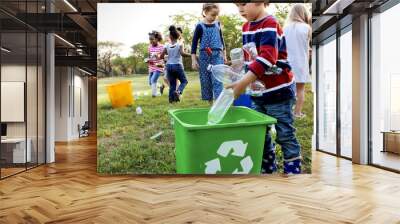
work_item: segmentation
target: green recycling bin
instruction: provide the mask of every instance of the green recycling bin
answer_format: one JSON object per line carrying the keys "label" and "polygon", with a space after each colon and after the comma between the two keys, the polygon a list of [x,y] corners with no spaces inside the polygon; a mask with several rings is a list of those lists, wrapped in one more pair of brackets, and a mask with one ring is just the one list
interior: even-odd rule
{"label": "green recycling bin", "polygon": [[224,118],[219,124],[211,125],[207,125],[207,120],[209,108],[187,109],[182,109],[170,110],[169,112],[172,117],[175,131],[176,167],[177,173],[182,174],[260,174],[263,151],[266,129],[266,125],[270,125],[276,123],[276,119],[250,109],[246,107],[231,107],[228,111]]}

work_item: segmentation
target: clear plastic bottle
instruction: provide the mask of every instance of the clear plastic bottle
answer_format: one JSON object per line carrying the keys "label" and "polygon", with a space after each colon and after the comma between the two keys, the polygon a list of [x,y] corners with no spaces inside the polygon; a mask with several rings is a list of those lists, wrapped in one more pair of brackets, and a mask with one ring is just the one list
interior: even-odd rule
{"label": "clear plastic bottle", "polygon": [[209,125],[216,124],[222,121],[222,120],[232,104],[234,100],[234,96],[233,91],[232,89],[224,89],[221,93],[220,95],[214,103],[210,110],[208,114],[208,123]]}
{"label": "clear plastic bottle", "polygon": [[257,48],[256,49],[256,44],[254,42],[250,42],[244,45],[243,46],[243,50],[247,52],[250,57],[250,61],[252,61],[256,59],[258,55]]}
{"label": "clear plastic bottle", "polygon": [[243,72],[244,74],[244,53],[242,49],[243,48],[235,48],[230,51],[230,56],[232,65],[231,65],[234,72],[242,74]]}
{"label": "clear plastic bottle", "polygon": [[220,64],[216,65],[210,65],[208,66],[208,70],[211,71],[211,72],[215,79],[225,84],[230,84],[242,78],[242,74],[233,71],[232,67],[223,64]]}

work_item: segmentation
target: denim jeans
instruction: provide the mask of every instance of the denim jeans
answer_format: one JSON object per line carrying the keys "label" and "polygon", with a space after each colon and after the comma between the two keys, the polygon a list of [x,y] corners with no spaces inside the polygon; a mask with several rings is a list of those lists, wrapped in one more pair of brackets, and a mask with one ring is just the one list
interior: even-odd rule
{"label": "denim jeans", "polygon": [[[181,94],[182,94],[184,89],[188,82],[186,78],[185,71],[184,73],[183,66],[180,64],[167,64],[167,71],[168,75],[167,77],[169,81],[170,85],[169,94],[169,99],[171,100],[175,98],[174,96],[174,92],[177,91]],[[177,82],[178,79],[180,82],[178,89],[176,88]]]}
{"label": "denim jeans", "polygon": [[[283,152],[284,160],[291,160],[296,158],[300,158],[300,153],[301,149],[300,145],[297,140],[295,134],[296,129],[293,125],[294,121],[293,117],[292,108],[295,102],[295,98],[272,104],[265,104],[264,101],[255,99],[253,97],[253,103],[255,110],[262,113],[277,119],[277,123],[275,125],[276,135],[277,133],[276,141],[281,147]],[[264,152],[264,156],[275,149],[275,145],[272,141],[270,130],[272,129],[268,125],[265,139]]]}
{"label": "denim jeans", "polygon": [[153,84],[157,84],[158,79],[160,75],[160,72],[158,71],[152,71],[154,72],[150,72],[149,75],[149,85]]}

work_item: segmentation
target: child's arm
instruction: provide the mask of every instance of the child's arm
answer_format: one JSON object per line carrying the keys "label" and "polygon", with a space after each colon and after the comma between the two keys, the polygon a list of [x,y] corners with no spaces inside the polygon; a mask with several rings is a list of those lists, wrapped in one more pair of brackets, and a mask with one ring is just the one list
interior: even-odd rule
{"label": "child's arm", "polygon": [[200,24],[197,24],[193,35],[191,51],[192,67],[195,70],[197,70],[199,67],[197,60],[196,52],[197,50],[198,43],[202,35],[203,30]]}
{"label": "child's arm", "polygon": [[167,55],[167,50],[165,47],[159,57],[159,59],[164,59],[165,55],[166,53]]}
{"label": "child's arm", "polygon": [[190,57],[191,55],[191,54],[184,52],[183,46],[180,46],[180,54],[184,57]]}
{"label": "child's arm", "polygon": [[236,82],[226,86],[226,88],[232,88],[234,93],[235,99],[241,95],[245,90],[248,85],[257,80],[257,76],[251,71],[248,71],[244,76],[243,78]]}
{"label": "child's arm", "polygon": [[227,61],[227,56],[225,42],[223,36],[222,27],[221,29],[220,21],[219,23],[220,27],[220,31],[219,29],[220,33],[221,40],[223,47],[223,54],[224,64],[227,64],[228,60]]}

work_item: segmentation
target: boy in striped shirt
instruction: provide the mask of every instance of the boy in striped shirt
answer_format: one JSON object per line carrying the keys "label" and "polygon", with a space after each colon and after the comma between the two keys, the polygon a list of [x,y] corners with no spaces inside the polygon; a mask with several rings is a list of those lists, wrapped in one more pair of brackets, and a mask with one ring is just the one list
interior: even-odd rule
{"label": "boy in striped shirt", "polygon": [[[247,21],[242,27],[243,45],[254,42],[257,48],[258,55],[254,58],[249,59],[251,55],[245,54],[245,58],[252,61],[248,63],[246,75],[239,81],[226,87],[233,88],[236,98],[245,90],[247,86],[257,80],[261,82],[265,87],[259,95],[252,97],[253,104],[256,110],[273,117],[277,119],[277,123],[275,127],[277,134],[276,142],[281,145],[284,158],[284,174],[297,174],[301,173],[301,161],[300,146],[295,135],[295,129],[293,125],[293,118],[292,107],[295,101],[295,89],[294,76],[290,70],[290,66],[287,61],[287,56],[285,39],[283,35],[282,29],[276,19],[265,12],[268,3],[258,2],[260,3],[236,3],[240,13]],[[262,173],[273,173],[277,169],[275,157],[275,145],[272,141],[270,131],[271,127],[267,127],[262,166]]]}

